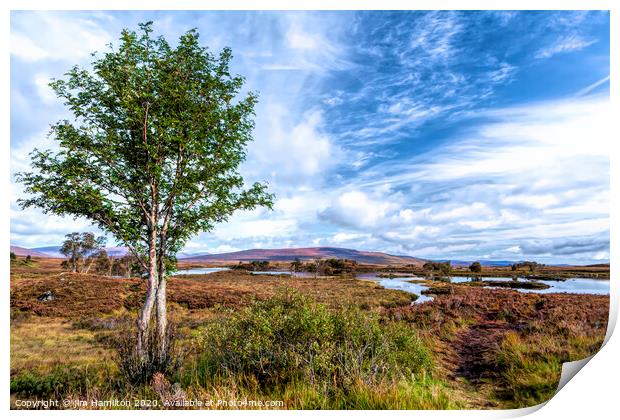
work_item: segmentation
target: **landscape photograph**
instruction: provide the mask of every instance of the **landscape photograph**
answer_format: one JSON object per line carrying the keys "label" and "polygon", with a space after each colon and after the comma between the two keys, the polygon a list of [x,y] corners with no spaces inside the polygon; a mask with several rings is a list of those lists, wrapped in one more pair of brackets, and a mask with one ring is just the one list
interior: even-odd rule
{"label": "landscape photograph", "polygon": [[564,364],[596,355],[607,333],[610,304],[610,11],[496,11],[423,10],[409,11],[142,10],[25,11],[10,12],[10,256],[10,379],[9,407],[13,410],[500,410],[534,407],[552,399],[558,389]]}

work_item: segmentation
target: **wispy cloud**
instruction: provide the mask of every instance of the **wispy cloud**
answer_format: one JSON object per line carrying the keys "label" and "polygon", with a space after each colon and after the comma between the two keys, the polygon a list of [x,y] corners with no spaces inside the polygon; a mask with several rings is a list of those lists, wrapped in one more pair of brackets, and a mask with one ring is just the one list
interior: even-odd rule
{"label": "wispy cloud", "polygon": [[[587,237],[596,231],[599,238],[608,236],[609,226],[609,175],[610,113],[607,97],[597,97],[579,100],[567,99],[484,111],[488,121],[476,125],[447,142],[445,146],[412,159],[395,158],[370,167],[357,180],[335,195],[332,204],[319,215],[326,220],[349,229],[353,228],[400,246],[403,252],[437,258],[490,255],[498,250],[510,248],[522,258],[543,258],[553,254],[553,249],[540,253],[528,245],[537,241],[555,243],[566,239],[579,244],[581,234]],[[599,241],[596,250],[574,247],[592,258],[605,244]],[[439,247],[430,245],[438,240],[454,246],[467,245],[467,249]]]}
{"label": "wispy cloud", "polygon": [[583,96],[588,94],[592,92],[598,88],[599,87],[610,81],[610,76],[608,75],[580,90],[576,93],[576,96]]}
{"label": "wispy cloud", "polygon": [[11,39],[11,54],[20,59],[28,61],[53,60],[58,60],[70,62],[87,58],[94,51],[103,51],[112,38],[105,28],[111,17],[102,13],[85,16],[74,16],[70,19],[63,19],[61,13],[47,12],[28,12],[28,19],[13,19]]}
{"label": "wispy cloud", "polygon": [[[233,12],[133,11],[129,12],[13,12],[11,22],[11,171],[27,169],[29,150],[52,145],[45,137],[49,124],[68,115],[46,85],[49,78],[61,76],[72,64],[88,65],[92,50],[104,51],[106,42],[115,42],[122,27],[136,28],[138,22],[154,19],[156,31],[173,40],[192,27],[200,29],[201,41],[215,51],[229,45],[234,52],[233,71],[246,76],[246,88],[260,93],[255,131],[242,172],[249,181],[266,180],[277,197],[273,211],[260,210],[239,213],[210,233],[198,235],[186,247],[192,251],[223,252],[253,247],[334,245],[435,258],[532,258],[544,261],[583,262],[605,260],[609,255],[609,142],[607,94],[609,83],[609,14],[604,12],[460,12],[456,11],[350,12]],[[22,193],[20,185],[12,184],[11,240],[25,246],[56,244],[71,229],[93,229],[87,221],[48,217],[36,209],[20,210],[14,202]],[[566,77],[561,58],[579,57],[571,66],[571,77]]]}
{"label": "wispy cloud", "polygon": [[578,51],[583,49],[595,43],[597,40],[587,40],[578,35],[573,35],[561,38],[551,45],[540,49],[534,57],[543,59],[545,58],[549,58],[557,54]]}

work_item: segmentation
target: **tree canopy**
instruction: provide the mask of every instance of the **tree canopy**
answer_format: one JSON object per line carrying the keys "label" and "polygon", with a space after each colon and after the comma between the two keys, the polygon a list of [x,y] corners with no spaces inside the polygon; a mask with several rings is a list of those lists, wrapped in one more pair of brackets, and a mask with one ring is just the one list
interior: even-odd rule
{"label": "tree canopy", "polygon": [[74,67],[66,74],[66,79],[52,81],[51,87],[75,116],[74,121],[62,120],[52,126],[51,135],[60,145],[60,152],[33,150],[32,165],[36,172],[17,174],[31,196],[18,200],[23,207],[37,206],[50,213],[86,217],[131,250],[145,267],[148,248],[148,225],[155,220],[157,231],[166,231],[165,239],[159,244],[167,257],[173,257],[190,237],[199,232],[211,230],[216,223],[223,222],[237,209],[253,209],[257,205],[272,206],[272,197],[262,182],[246,187],[237,167],[246,158],[245,147],[252,138],[254,108],[258,96],[252,92],[236,100],[244,82],[243,77],[230,74],[231,49],[226,48],[217,56],[201,45],[197,31],[193,29],[182,35],[175,49],[162,37],[152,37],[152,22],[140,24],[141,33],[123,30],[118,50],[112,49],[92,63],[92,71]]}
{"label": "tree canopy", "polygon": [[87,218],[112,235],[135,256],[147,277],[147,294],[140,316],[137,348],[141,360],[148,360],[144,351],[153,309],[156,302],[159,360],[166,360],[166,276],[174,266],[176,255],[190,237],[202,231],[210,231],[218,223],[226,221],[235,211],[263,206],[272,207],[273,199],[265,183],[246,184],[238,169],[246,157],[246,146],[252,139],[254,108],[258,97],[253,91],[241,96],[244,78],[230,73],[231,50],[225,47],[217,56],[201,45],[195,28],[182,35],[174,48],[162,37],[152,37],[152,22],[140,24],[140,31],[123,30],[117,50],[112,46],[87,69],[73,67],[64,77],[49,84],[73,115],[73,119],[59,121],[51,127],[51,137],[59,143],[60,152],[34,150],[31,155],[33,171],[17,174],[29,196],[18,201],[22,207],[38,207],[49,213]]}

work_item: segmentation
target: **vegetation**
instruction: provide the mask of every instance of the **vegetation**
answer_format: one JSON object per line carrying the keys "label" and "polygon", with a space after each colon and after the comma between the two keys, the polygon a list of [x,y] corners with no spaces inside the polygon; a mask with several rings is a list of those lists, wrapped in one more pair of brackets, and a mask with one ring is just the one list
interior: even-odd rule
{"label": "vegetation", "polygon": [[437,262],[429,261],[424,264],[422,268],[423,268],[425,276],[429,278],[440,277],[446,277],[450,275],[452,271],[451,261],[441,262]]}
{"label": "vegetation", "polygon": [[245,181],[237,169],[246,157],[245,148],[252,138],[254,108],[257,98],[253,92],[239,98],[244,79],[230,74],[231,51],[226,47],[217,57],[199,43],[197,30],[192,30],[182,35],[175,49],[162,37],[152,37],[152,22],[140,24],[140,32],[123,30],[118,49],[112,47],[92,64],[92,71],[73,67],[66,75],[66,80],[54,80],[50,86],[73,114],[73,121],[64,120],[52,125],[51,137],[59,142],[60,152],[34,150],[30,157],[34,171],[17,174],[17,179],[24,184],[29,197],[18,200],[22,207],[38,207],[49,213],[87,218],[115,237],[118,242],[128,248],[147,275],[146,297],[138,319],[137,352],[147,359],[149,331],[154,316],[162,360],[166,359],[167,303],[167,278],[174,267],[176,254],[190,237],[199,232],[211,230],[215,223],[225,222],[236,210],[273,205],[265,184],[255,183],[244,190]]}
{"label": "vegetation", "polygon": [[63,243],[60,249],[60,253],[68,259],[63,262],[63,268],[69,269],[74,272],[88,273],[94,263],[98,258],[100,253],[106,242],[106,238],[104,236],[96,238],[92,232],[86,232],[82,233],[75,232],[65,235],[66,240]]}
{"label": "vegetation", "polygon": [[299,272],[303,271],[303,264],[299,258],[295,258],[295,259],[290,265],[291,271],[295,272]]}
{"label": "vegetation", "polygon": [[[352,307],[330,310],[325,306],[289,290],[265,301],[256,301],[247,308],[227,318],[213,320],[203,331],[195,375],[188,385],[193,383],[205,387],[234,383],[243,389],[248,388],[269,394],[276,394],[282,390],[299,389],[308,398],[299,408],[345,408],[364,395],[375,393],[377,389],[425,387],[424,379],[432,373],[432,361],[429,350],[415,331],[405,328],[397,322],[382,325],[376,315],[365,313],[358,308]],[[415,400],[404,403],[415,406]]]}
{"label": "vegetation", "polygon": [[525,269],[531,272],[537,271],[539,269],[545,266],[543,265],[545,264],[540,264],[534,261],[525,261],[517,263],[511,265],[511,267],[512,271],[516,271],[521,269]]}
{"label": "vegetation", "polygon": [[470,272],[479,273],[482,271],[482,266],[480,262],[476,261],[477,262],[473,262],[469,267]]}
{"label": "vegetation", "polygon": [[[152,399],[178,401],[183,398],[282,400],[285,408],[496,408],[522,407],[540,403],[552,396],[561,372],[561,363],[589,356],[599,348],[606,330],[609,302],[608,296],[522,293],[507,289],[487,289],[462,283],[433,285],[433,301],[411,306],[412,295],[402,291],[384,289],[375,283],[343,277],[287,279],[232,270],[203,275],[173,277],[168,291],[171,318],[176,326],[167,341],[175,346],[167,352],[172,358],[160,365],[153,349],[148,352],[151,361],[142,366],[143,359],[135,356],[135,334],[128,333],[128,323],[139,310],[146,285],[138,278],[111,278],[91,273],[63,273],[57,261],[33,258],[35,265],[11,265],[11,398]],[[52,291],[56,299],[42,302],[36,298],[46,291]],[[352,364],[353,356],[360,356],[362,363]],[[148,341],[157,348],[157,338]]]}
{"label": "vegetation", "polygon": [[543,289],[548,289],[550,286],[546,284],[537,282],[530,281],[526,282],[522,281],[484,281],[483,284],[487,286],[508,288],[529,289],[534,289],[538,290]]}
{"label": "vegetation", "polygon": [[271,268],[269,261],[252,261],[248,263],[244,263],[241,261],[236,265],[231,268],[238,270],[257,271],[267,271]]}

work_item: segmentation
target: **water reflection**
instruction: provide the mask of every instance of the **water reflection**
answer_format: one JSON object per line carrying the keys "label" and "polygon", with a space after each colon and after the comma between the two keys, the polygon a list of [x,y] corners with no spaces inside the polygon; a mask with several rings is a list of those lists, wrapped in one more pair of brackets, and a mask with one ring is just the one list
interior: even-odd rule
{"label": "water reflection", "polygon": [[[529,293],[560,293],[593,294],[604,295],[609,294],[609,280],[582,278],[571,278],[559,281],[549,280],[533,280],[517,277],[477,277],[455,276],[443,279],[442,282],[461,283],[473,281],[486,281],[490,282],[511,280],[524,283],[534,281],[551,286],[546,289],[527,289],[517,288],[512,290]],[[420,296],[414,303],[420,303],[432,300],[431,296],[424,296],[421,292],[429,288],[422,284],[410,283],[411,280],[425,280],[420,277],[402,277],[386,278],[378,276],[386,273],[371,272],[369,273],[357,273],[356,278],[364,280],[371,280],[388,289],[403,290]],[[314,277],[316,273],[304,272],[276,271],[255,271],[251,274],[260,275],[289,276],[310,278]],[[194,268],[176,271],[175,275],[208,274],[230,269],[223,267],[213,267],[211,268]]]}

